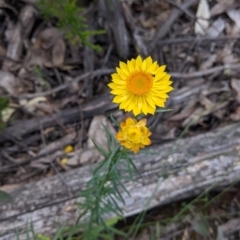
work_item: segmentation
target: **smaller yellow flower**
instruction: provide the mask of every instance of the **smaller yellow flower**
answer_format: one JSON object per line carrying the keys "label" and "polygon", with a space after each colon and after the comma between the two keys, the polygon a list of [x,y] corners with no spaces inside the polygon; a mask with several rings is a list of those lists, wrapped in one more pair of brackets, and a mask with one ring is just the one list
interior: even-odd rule
{"label": "smaller yellow flower", "polygon": [[74,151],[72,150],[74,150],[72,145],[67,145],[64,149],[65,154],[66,153],[70,153]]}
{"label": "smaller yellow flower", "polygon": [[60,161],[62,165],[66,165],[68,161],[68,158],[62,158],[64,159],[60,159],[62,160]]}
{"label": "smaller yellow flower", "polygon": [[125,148],[130,149],[135,153],[137,153],[138,152],[140,148],[144,148],[146,144],[147,145],[150,145],[151,143],[149,136],[152,134],[146,126],[147,120],[145,119],[140,120],[138,123],[136,119],[134,119],[127,117],[126,122],[122,122],[120,123],[121,129],[116,135],[116,139],[119,140],[120,144],[125,147]]}

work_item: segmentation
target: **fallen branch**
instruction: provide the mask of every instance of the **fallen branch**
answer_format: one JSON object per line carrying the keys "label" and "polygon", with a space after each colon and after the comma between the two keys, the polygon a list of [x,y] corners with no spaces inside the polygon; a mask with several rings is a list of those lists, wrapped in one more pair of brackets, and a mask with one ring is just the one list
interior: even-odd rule
{"label": "fallen branch", "polygon": [[[81,114],[78,107],[72,108],[63,110],[55,114],[42,117],[41,118],[35,117],[31,119],[17,122],[13,125],[1,131],[0,136],[0,143],[4,143],[2,142],[13,139],[22,140],[26,135],[39,130],[39,120],[44,128],[56,125],[56,119],[63,125],[71,123],[75,121],[79,121]],[[103,114],[107,111],[116,108],[116,105],[111,104],[111,96],[106,94],[103,95],[84,104],[83,105],[81,110],[84,118],[92,117],[93,116]]]}
{"label": "fallen branch", "polygon": [[[125,182],[125,186],[131,194],[131,198],[127,194],[123,194],[126,203],[124,207],[124,213],[125,217],[141,212],[145,208],[147,209],[198,195],[207,188],[224,187],[240,179],[240,124],[234,124],[209,133],[190,138],[182,139],[176,142],[148,148],[156,153],[149,155],[141,154],[136,156],[134,161],[142,176],[136,176],[136,181],[132,182]],[[78,194],[84,187],[86,183],[91,177],[89,166],[67,172],[62,175],[68,187],[62,183],[61,179],[57,176],[52,177],[18,187],[10,192],[14,199],[12,203],[0,206],[0,240],[7,240],[16,239],[14,232],[17,227],[20,231],[21,240],[25,238],[24,232],[27,222],[32,222],[36,233],[53,234],[59,225],[68,224],[66,225],[74,224],[78,215],[78,211],[73,202],[79,201]],[[152,198],[148,205],[145,203]]]}

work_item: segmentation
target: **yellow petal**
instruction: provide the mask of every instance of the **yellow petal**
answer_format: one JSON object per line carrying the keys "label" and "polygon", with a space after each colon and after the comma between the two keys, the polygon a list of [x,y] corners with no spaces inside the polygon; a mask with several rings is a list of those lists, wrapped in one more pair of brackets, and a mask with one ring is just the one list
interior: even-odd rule
{"label": "yellow petal", "polygon": [[121,102],[126,100],[128,97],[127,95],[121,96],[122,95],[114,97],[113,101],[111,102],[116,103],[121,103]]}
{"label": "yellow petal", "polygon": [[161,73],[165,71],[166,65],[161,65],[163,66],[158,67],[155,72],[156,75]]}
{"label": "yellow petal", "polygon": [[153,72],[154,74],[154,72],[157,67],[157,62],[155,61],[148,69],[149,72]]}
{"label": "yellow petal", "polygon": [[119,68],[116,68],[116,70],[118,74],[122,79],[126,79],[127,77],[127,75],[123,72],[124,71]]}
{"label": "yellow petal", "polygon": [[115,73],[113,74],[111,74],[112,79],[121,80],[123,79],[118,75],[120,74]]}
{"label": "yellow petal", "polygon": [[124,136],[123,132],[121,131],[117,133],[116,136],[117,139],[120,140],[120,141],[125,139]]}
{"label": "yellow petal", "polygon": [[153,84],[153,88],[156,88],[158,90],[163,90],[168,89],[170,84],[163,84],[160,82],[154,82]]}
{"label": "yellow petal", "polygon": [[149,131],[148,131],[146,135],[148,137],[153,133]]}
{"label": "yellow petal", "polygon": [[131,149],[133,145],[131,142],[127,141],[126,141],[124,145],[127,149]]}
{"label": "yellow petal", "polygon": [[130,101],[130,103],[125,110],[128,112],[129,112],[133,110],[133,105],[131,103]]}
{"label": "yellow petal", "polygon": [[126,119],[126,126],[136,125],[135,124],[135,123],[133,119],[129,117]]}
{"label": "yellow petal", "polygon": [[148,114],[149,110],[148,111],[148,106],[145,100],[143,100],[142,108],[142,112],[146,115]]}
{"label": "yellow petal", "polygon": [[137,98],[137,106],[140,112],[141,112],[143,101],[141,96],[140,96],[138,97]]}
{"label": "yellow petal", "polygon": [[113,90],[109,93],[116,95],[121,95],[125,93],[126,91],[122,89],[115,89]]}
{"label": "yellow petal", "polygon": [[134,70],[134,66],[132,62],[133,61],[128,61],[127,64],[129,71],[129,72],[133,72]]}
{"label": "yellow petal", "polygon": [[136,66],[136,59],[132,59],[131,62],[133,65],[135,69]]}
{"label": "yellow petal", "polygon": [[164,76],[165,78],[166,73],[165,72],[161,72],[163,73],[156,74],[154,78],[154,82],[156,82],[162,80],[163,80]]}
{"label": "yellow petal", "polygon": [[127,90],[126,86],[124,85],[122,85],[114,83],[110,83],[108,84],[109,88],[110,88],[114,90],[115,89],[123,89]]}
{"label": "yellow petal", "polygon": [[165,98],[166,99],[170,97],[165,93],[166,92],[161,91],[159,91],[159,97],[161,98]]}
{"label": "yellow petal", "polygon": [[150,139],[146,137],[142,139],[141,143],[145,145],[150,145],[151,143]]}
{"label": "yellow petal", "polygon": [[120,67],[123,72],[127,75],[129,75],[129,72],[127,64],[123,62],[120,62]]}
{"label": "yellow petal", "polygon": [[150,106],[148,108],[150,114],[154,115],[155,111],[155,109]]}
{"label": "yellow petal", "polygon": [[164,92],[168,93],[169,92],[173,90],[174,90],[174,88],[170,86],[168,86],[165,90],[164,88]]}
{"label": "yellow petal", "polygon": [[168,80],[172,77],[168,74],[165,74],[163,78],[162,77],[161,81],[170,81]]}
{"label": "yellow petal", "polygon": [[141,113],[137,106],[134,106],[133,108],[133,112],[134,116],[136,116]]}
{"label": "yellow petal", "polygon": [[147,97],[146,99],[148,103],[151,107],[155,109],[155,104],[151,97]]}
{"label": "yellow petal", "polygon": [[152,64],[152,59],[150,55],[149,57],[147,57],[145,61],[146,61],[147,70]]}
{"label": "yellow petal", "polygon": [[121,85],[125,85],[126,87],[126,82],[127,84],[126,80],[121,79],[119,75],[119,78],[113,78],[112,81],[113,83]]}
{"label": "yellow petal", "polygon": [[120,122],[120,126],[122,129],[126,127],[126,123],[124,122]]}
{"label": "yellow petal", "polygon": [[160,107],[165,107],[165,105],[164,101],[160,98],[156,98],[155,100],[155,104]]}
{"label": "yellow petal", "polygon": [[142,58],[139,56],[141,55],[139,55],[136,60],[135,67],[137,69],[139,69],[141,67],[142,63]]}
{"label": "yellow petal", "polygon": [[136,125],[136,126],[141,127],[147,126],[146,125],[147,121],[144,117],[144,119],[141,119]]}
{"label": "yellow petal", "polygon": [[146,60],[144,60],[141,65],[141,69],[145,71],[147,70],[147,65]]}
{"label": "yellow petal", "polygon": [[139,145],[135,144],[136,145],[132,146],[132,151],[136,154],[139,150]]}

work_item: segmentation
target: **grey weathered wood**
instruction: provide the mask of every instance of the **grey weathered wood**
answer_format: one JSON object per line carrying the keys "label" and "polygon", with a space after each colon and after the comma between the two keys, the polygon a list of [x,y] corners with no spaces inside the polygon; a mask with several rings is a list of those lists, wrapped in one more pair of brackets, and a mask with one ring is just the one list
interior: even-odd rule
{"label": "grey weathered wood", "polygon": [[[126,182],[125,185],[131,194],[131,197],[124,193],[123,195],[126,202],[124,209],[125,216],[129,216],[142,211],[148,199],[155,193],[147,208],[161,205],[189,197],[195,196],[211,186],[216,187],[228,185],[240,179],[240,124],[235,124],[225,127],[219,128],[218,130],[190,138],[182,139],[175,143],[170,143],[149,148],[155,152],[155,155],[148,155],[140,154],[135,156],[135,162],[142,176],[138,176],[134,182]],[[36,232],[48,234],[54,233],[59,224],[65,224],[69,225],[74,223],[77,217],[77,210],[73,203],[78,200],[77,194],[84,186],[91,176],[89,169],[89,165],[63,174],[67,187],[63,184],[58,176],[54,176],[37,182],[24,185],[14,190],[10,191],[14,199],[13,203],[0,206],[0,239],[3,240],[15,239],[14,232],[17,227],[20,230],[24,231],[27,221],[33,223]]]}

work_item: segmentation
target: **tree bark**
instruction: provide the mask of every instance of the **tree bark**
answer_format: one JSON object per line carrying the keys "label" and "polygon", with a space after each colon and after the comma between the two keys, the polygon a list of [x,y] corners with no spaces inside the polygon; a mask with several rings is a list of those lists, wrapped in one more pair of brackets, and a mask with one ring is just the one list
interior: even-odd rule
{"label": "tree bark", "polygon": [[[123,197],[126,203],[124,207],[124,213],[125,217],[141,212],[143,209],[147,209],[198,195],[203,191],[207,189],[227,186],[239,180],[240,172],[240,124],[235,124],[220,128],[214,131],[194,137],[182,139],[172,143],[149,147],[155,154],[138,154],[133,157],[136,165],[142,177],[136,176],[135,181],[124,183],[131,195],[130,197],[123,192]],[[84,188],[85,184],[91,177],[88,165],[62,174],[62,178],[55,176],[25,185],[9,191],[13,198],[13,202],[6,204],[0,206],[0,240],[16,239],[14,233],[18,227],[21,239],[26,239],[25,235],[26,223],[32,222],[36,233],[53,234],[59,226],[74,224],[78,215],[78,210],[74,203],[81,200],[78,197],[78,193]],[[61,179],[64,179],[64,185]]]}

